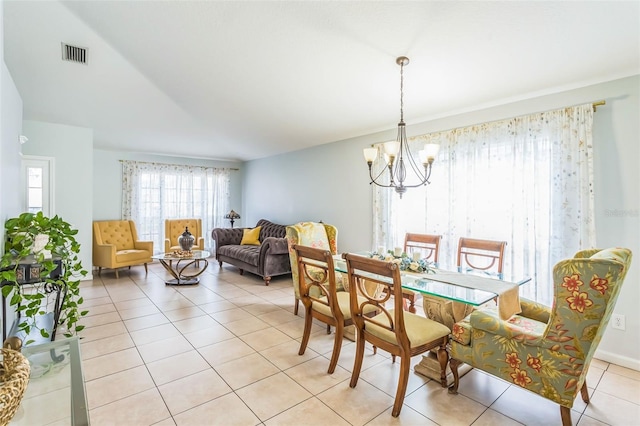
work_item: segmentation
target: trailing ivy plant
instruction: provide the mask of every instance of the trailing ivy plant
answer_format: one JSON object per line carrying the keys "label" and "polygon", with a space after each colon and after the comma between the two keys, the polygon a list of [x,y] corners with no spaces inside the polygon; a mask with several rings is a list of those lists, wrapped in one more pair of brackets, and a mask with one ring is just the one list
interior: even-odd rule
{"label": "trailing ivy plant", "polygon": [[[80,306],[83,302],[79,288],[80,278],[86,275],[79,258],[80,245],[74,237],[78,232],[60,217],[56,216],[50,218],[40,213],[23,213],[18,217],[8,219],[5,223],[5,242],[4,251],[0,263],[0,276],[2,283],[2,293],[9,301],[9,305],[14,308],[20,319],[18,330],[28,335],[36,328],[42,337],[51,338],[50,331],[43,328],[38,329],[35,318],[46,313],[48,296],[51,292],[54,298],[57,289],[61,289],[61,297],[67,293],[61,303],[60,316],[54,319],[57,323],[57,329],[64,332],[65,337],[73,336],[84,328],[78,320],[89,311],[81,311]],[[40,283],[19,286],[19,264],[34,261],[40,265]],[[34,253],[35,237],[42,234],[49,237],[43,251]],[[60,274],[54,279],[50,275],[58,266],[54,260],[61,262]],[[50,252],[53,257],[45,256],[44,252]],[[29,344],[31,339],[23,344]]]}

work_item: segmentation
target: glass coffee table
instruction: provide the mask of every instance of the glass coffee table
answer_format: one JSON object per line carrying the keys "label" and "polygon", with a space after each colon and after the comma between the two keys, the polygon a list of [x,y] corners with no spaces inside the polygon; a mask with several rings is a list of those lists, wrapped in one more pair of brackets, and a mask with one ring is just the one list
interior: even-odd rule
{"label": "glass coffee table", "polygon": [[[187,254],[181,253],[164,253],[152,256],[152,258],[158,260],[173,278],[164,282],[168,285],[194,285],[199,283],[199,277],[206,269],[208,265],[207,259],[210,255],[210,252],[206,251],[195,250]],[[193,266],[191,270],[186,269]],[[204,264],[201,266],[200,262]]]}

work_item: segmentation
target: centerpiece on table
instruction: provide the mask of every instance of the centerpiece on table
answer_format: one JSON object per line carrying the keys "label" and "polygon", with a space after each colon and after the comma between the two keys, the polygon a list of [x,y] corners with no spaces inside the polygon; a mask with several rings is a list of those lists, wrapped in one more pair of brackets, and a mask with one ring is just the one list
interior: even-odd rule
{"label": "centerpiece on table", "polygon": [[414,253],[411,257],[400,248],[396,248],[395,250],[385,250],[382,248],[377,248],[379,249],[371,253],[369,257],[389,262],[397,263],[401,271],[406,271],[420,273],[435,273],[434,264],[423,258],[420,258],[419,253]]}

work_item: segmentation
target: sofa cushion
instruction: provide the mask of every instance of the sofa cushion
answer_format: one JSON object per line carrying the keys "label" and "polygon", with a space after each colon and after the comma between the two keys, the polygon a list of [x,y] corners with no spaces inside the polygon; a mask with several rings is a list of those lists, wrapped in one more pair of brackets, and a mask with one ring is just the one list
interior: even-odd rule
{"label": "sofa cushion", "polygon": [[262,243],[259,239],[260,234],[261,226],[256,227],[251,229],[248,228],[243,230],[243,235],[240,245],[259,245]]}
{"label": "sofa cushion", "polygon": [[221,255],[230,258],[236,259],[247,264],[257,266],[259,261],[260,246],[252,245],[226,245],[219,248],[218,251],[219,255]]}

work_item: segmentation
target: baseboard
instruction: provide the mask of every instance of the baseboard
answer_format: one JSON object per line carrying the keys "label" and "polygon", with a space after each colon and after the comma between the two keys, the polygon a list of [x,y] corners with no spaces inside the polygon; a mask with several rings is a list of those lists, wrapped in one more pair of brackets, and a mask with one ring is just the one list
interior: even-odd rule
{"label": "baseboard", "polygon": [[638,371],[640,371],[640,360],[634,359],[627,357],[608,351],[596,350],[594,357],[600,360],[611,363]]}

